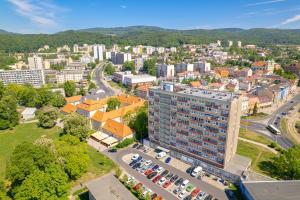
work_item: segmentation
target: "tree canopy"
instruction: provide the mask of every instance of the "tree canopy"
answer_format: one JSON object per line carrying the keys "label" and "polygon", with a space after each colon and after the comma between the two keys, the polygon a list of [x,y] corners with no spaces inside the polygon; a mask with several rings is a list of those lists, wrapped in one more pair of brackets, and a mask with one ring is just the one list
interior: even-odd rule
{"label": "tree canopy", "polygon": [[38,121],[38,125],[44,128],[51,128],[55,126],[59,111],[55,108],[51,107],[45,107],[42,109],[38,110],[37,115]]}
{"label": "tree canopy", "polygon": [[90,134],[90,130],[88,120],[84,117],[76,113],[72,113],[72,114],[67,115],[64,121],[64,132],[65,134],[69,134],[75,136],[81,140],[82,141],[86,139],[89,135]]}
{"label": "tree canopy", "polygon": [[121,103],[117,98],[109,98],[107,102],[107,107],[106,111],[108,112],[116,109],[119,107],[120,107]]}
{"label": "tree canopy", "polygon": [[68,97],[74,96],[76,92],[76,87],[75,82],[71,81],[67,81],[64,83],[64,87],[65,95]]}

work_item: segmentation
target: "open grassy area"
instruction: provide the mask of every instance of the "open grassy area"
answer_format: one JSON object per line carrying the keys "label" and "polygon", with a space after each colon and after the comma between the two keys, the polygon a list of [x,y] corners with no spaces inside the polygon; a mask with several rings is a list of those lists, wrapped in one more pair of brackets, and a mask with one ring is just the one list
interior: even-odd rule
{"label": "open grassy area", "polygon": [[252,170],[265,175],[269,176],[273,175],[270,172],[270,167],[272,167],[270,163],[271,158],[275,156],[275,154],[262,147],[258,146],[254,144],[249,143],[242,141],[239,140],[238,143],[237,152],[238,154],[243,156],[248,157],[252,160],[251,168]]}
{"label": "open grassy area", "polygon": [[6,164],[15,147],[16,146],[21,143],[25,141],[32,142],[39,138],[43,135],[45,135],[52,138],[58,138],[60,131],[61,133],[61,128],[55,127],[51,129],[44,129],[37,126],[36,123],[29,123],[27,124],[21,124],[10,130],[6,130],[0,131],[0,177],[4,177],[6,168]]}
{"label": "open grassy area", "polygon": [[269,115],[268,114],[261,112],[259,113],[255,114],[257,115],[244,116],[241,118],[246,119],[260,119],[265,117]]}
{"label": "open grassy area", "polygon": [[88,172],[86,174],[76,181],[71,183],[72,186],[77,185],[80,183],[85,182],[92,179],[100,176],[107,173],[116,168],[116,164],[110,159],[106,156],[99,152],[93,148],[89,146],[88,147],[88,154],[90,158],[90,163],[88,168]]}
{"label": "open grassy area", "polygon": [[268,145],[270,145],[272,141],[267,138],[252,131],[247,129],[247,130],[244,128],[240,128],[239,135],[239,137],[243,138],[257,142]]}

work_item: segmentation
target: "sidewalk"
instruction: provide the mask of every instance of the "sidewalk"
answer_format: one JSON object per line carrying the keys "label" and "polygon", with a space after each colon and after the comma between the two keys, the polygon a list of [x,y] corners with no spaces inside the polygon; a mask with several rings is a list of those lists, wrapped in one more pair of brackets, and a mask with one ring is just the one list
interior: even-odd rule
{"label": "sidewalk", "polygon": [[242,141],[254,144],[258,146],[260,146],[267,149],[275,154],[279,154],[278,153],[275,149],[271,148],[268,146],[264,144],[250,140],[243,138],[239,137],[238,139]]}

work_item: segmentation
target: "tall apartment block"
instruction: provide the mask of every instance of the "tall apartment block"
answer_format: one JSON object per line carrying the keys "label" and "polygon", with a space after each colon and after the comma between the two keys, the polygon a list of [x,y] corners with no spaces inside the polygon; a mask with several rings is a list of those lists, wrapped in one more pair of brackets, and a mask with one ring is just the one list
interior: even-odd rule
{"label": "tall apartment block", "polygon": [[100,44],[102,45],[94,45],[93,47],[94,59],[98,59],[99,61],[103,61],[103,53],[105,49],[105,45]]}
{"label": "tall apartment block", "polygon": [[[240,124],[241,108],[241,96],[232,93],[192,88],[186,85],[163,82],[160,86],[151,88],[149,92],[149,118],[148,124],[150,145],[155,148],[160,147],[169,150],[171,155],[177,158],[194,165],[199,165],[211,172],[214,172],[221,176],[222,170],[227,167],[235,155],[236,151]],[[231,176],[227,174],[227,180]]]}

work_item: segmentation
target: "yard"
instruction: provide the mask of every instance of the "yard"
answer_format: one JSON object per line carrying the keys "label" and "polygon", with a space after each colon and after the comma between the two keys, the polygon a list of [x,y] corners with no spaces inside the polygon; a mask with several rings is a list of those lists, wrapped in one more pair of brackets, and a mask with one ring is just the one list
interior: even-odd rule
{"label": "yard", "polygon": [[250,130],[246,130],[245,128],[240,128],[239,135],[239,137],[243,138],[257,142],[264,144],[269,145],[271,144],[271,140],[270,140],[265,137],[254,132]]}
{"label": "yard", "polygon": [[251,158],[252,162],[251,165],[251,169],[256,172],[269,176],[271,176],[270,171],[271,164],[270,163],[271,158],[275,156],[275,154],[262,147],[249,143],[242,141],[238,140],[237,154],[247,157]]}
{"label": "yard", "polygon": [[0,177],[4,177],[5,173],[6,165],[7,161],[12,153],[15,147],[16,146],[21,143],[26,141],[31,142],[32,142],[39,138],[43,135],[45,135],[52,138],[58,138],[61,129],[57,127],[55,127],[51,129],[45,129],[37,127],[36,123],[29,123],[25,124],[21,124],[10,130],[6,130],[0,131],[0,164],[1,162],[0,169]]}
{"label": "yard", "polygon": [[248,120],[253,119],[262,119],[266,117],[267,116],[269,115],[266,113],[260,112],[254,115],[244,116],[243,115],[242,119],[250,119]]}

